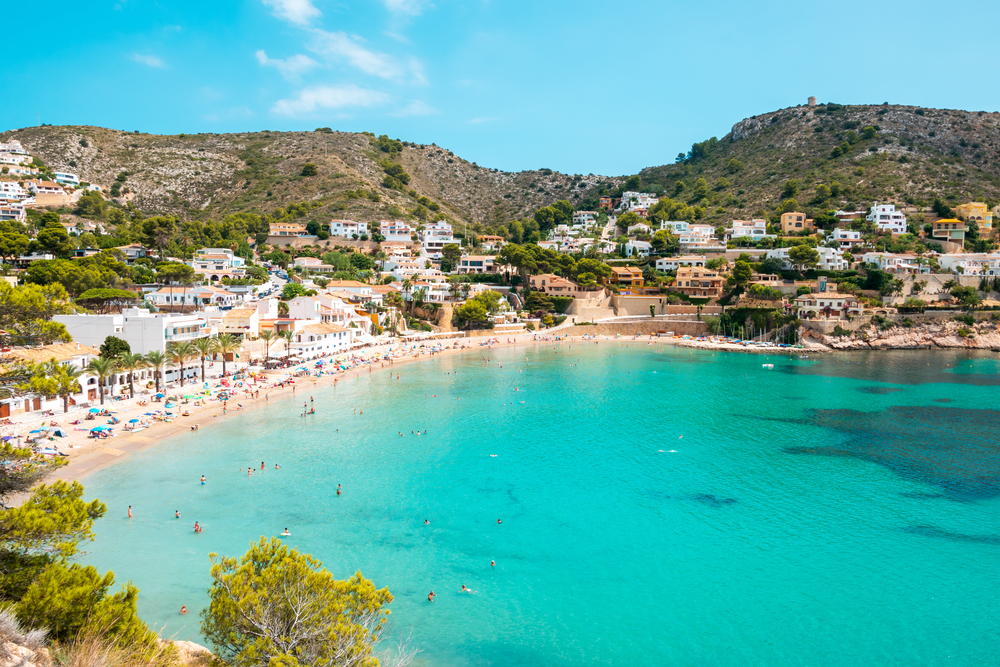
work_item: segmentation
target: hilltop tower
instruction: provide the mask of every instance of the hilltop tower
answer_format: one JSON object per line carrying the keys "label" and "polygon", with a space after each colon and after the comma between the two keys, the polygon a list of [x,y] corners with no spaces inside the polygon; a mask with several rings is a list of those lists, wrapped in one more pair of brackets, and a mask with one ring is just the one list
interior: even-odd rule
{"label": "hilltop tower", "polygon": [[808,96],[807,106],[811,107],[815,107],[817,102],[816,97],[814,96],[810,96],[809,98]]}

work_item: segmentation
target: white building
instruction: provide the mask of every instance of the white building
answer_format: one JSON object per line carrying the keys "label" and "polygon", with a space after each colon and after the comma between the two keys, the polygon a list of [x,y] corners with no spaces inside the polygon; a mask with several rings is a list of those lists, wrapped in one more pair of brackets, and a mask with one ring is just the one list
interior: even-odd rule
{"label": "white building", "polygon": [[324,273],[331,273],[335,270],[333,266],[325,264],[320,259],[309,257],[297,257],[294,261],[294,266],[298,268],[313,272]]}
{"label": "white building", "polygon": [[654,194],[650,193],[633,192],[629,191],[622,194],[621,200],[617,210],[634,212],[644,217],[649,208],[656,204],[659,200]]}
{"label": "white building", "polygon": [[635,240],[630,240],[624,244],[625,256],[630,257],[636,256],[641,257],[648,257],[652,249],[652,245],[648,242]]}
{"label": "white building", "polygon": [[576,211],[573,215],[572,221],[574,225],[579,225],[588,226],[595,222],[597,217],[597,213],[592,211]]}
{"label": "white building", "polygon": [[380,234],[384,237],[386,241],[403,241],[407,242],[411,241],[413,232],[412,228],[405,221],[380,221]]}
{"label": "white building", "polygon": [[198,307],[207,305],[226,306],[232,306],[240,301],[240,296],[223,289],[209,285],[193,286],[167,285],[147,295],[147,299],[158,307],[177,308]]}
{"label": "white building", "polygon": [[290,346],[290,356],[296,356],[300,360],[312,359],[324,356],[330,356],[348,351],[354,343],[355,335],[362,333],[357,329],[353,329],[333,324],[316,323],[307,325],[295,333]]}
{"label": "white building", "polygon": [[55,182],[62,185],[68,185],[74,187],[80,187],[80,181],[78,175],[65,172],[55,172],[54,175]]}
{"label": "white building", "polygon": [[195,257],[195,261],[207,262],[213,265],[206,267],[220,270],[238,268],[244,267],[246,263],[243,257],[238,256],[230,248],[203,248],[198,250]]}
{"label": "white building", "polygon": [[703,256],[682,256],[680,257],[658,258],[656,261],[656,269],[660,271],[674,271],[683,266],[691,266],[704,267],[708,259]]}
{"label": "white building", "polygon": [[642,223],[638,223],[627,228],[627,235],[632,235],[633,233],[650,234],[652,233],[652,228],[648,224]]}
{"label": "white building", "polygon": [[54,194],[63,195],[65,192],[62,187],[55,183],[47,181],[28,181],[28,189],[35,194]]}
{"label": "white building", "polygon": [[766,220],[760,219],[753,219],[751,220],[733,220],[731,229],[727,230],[729,237],[733,239],[740,238],[750,238],[756,240],[771,238],[776,238],[776,235],[771,235],[767,234],[767,224]]}
{"label": "white building", "polygon": [[843,319],[847,317],[860,316],[863,312],[862,307],[856,296],[836,293],[819,292],[799,296],[794,300],[799,318],[822,319]]}
{"label": "white building", "polygon": [[441,259],[444,245],[456,243],[452,233],[452,226],[448,223],[444,221],[437,221],[427,225],[419,234],[424,256],[425,255],[435,260]]}
{"label": "white building", "polygon": [[876,203],[870,210],[866,220],[875,223],[880,231],[886,231],[896,234],[902,234],[907,233],[907,219],[901,212],[897,212],[895,205],[885,204],[880,205]]}
{"label": "white building", "polygon": [[497,272],[497,268],[495,264],[495,257],[487,255],[469,255],[461,257],[457,269],[457,273],[461,274],[474,273],[487,273],[491,274]]}
{"label": "white building", "polygon": [[0,153],[0,166],[18,166],[23,164],[27,164],[32,161],[32,157],[25,155],[21,155]]}
{"label": "white building", "polygon": [[13,140],[9,142],[0,142],[0,154],[7,154],[28,155],[28,152],[23,147],[18,140]]}
{"label": "white building", "polygon": [[963,253],[959,254],[943,254],[936,256],[941,268],[947,271],[964,275],[998,275],[997,269],[1000,265],[1000,253]]}
{"label": "white building", "polygon": [[839,243],[842,249],[848,249],[862,242],[860,231],[853,231],[839,228],[835,228],[829,238]]}
{"label": "white building", "polygon": [[11,201],[22,201],[28,198],[29,194],[18,182],[12,181],[0,181],[0,200]]}
{"label": "white building", "polygon": [[347,238],[354,238],[354,236],[368,235],[368,223],[364,222],[356,222],[348,220],[332,220],[330,223],[330,232],[331,236]]}
{"label": "white building", "polygon": [[[843,257],[842,251],[838,249],[822,247],[815,248],[820,257],[819,263],[814,269],[825,271],[839,271],[848,269],[848,263]],[[766,257],[773,257],[783,261],[783,270],[793,270],[793,265],[789,258],[789,254],[790,248],[780,248],[767,251]]]}
{"label": "white building", "polygon": [[188,341],[213,335],[215,331],[203,316],[166,313],[153,313],[143,308],[125,308],[121,314],[89,314],[55,315],[52,320],[64,324],[74,340],[98,348],[108,336],[115,336],[129,343],[132,353],[146,354],[152,351],[164,352],[170,343]]}
{"label": "white building", "polygon": [[0,221],[11,220],[24,224],[27,220],[26,211],[23,205],[19,203],[0,203]]}
{"label": "white building", "polygon": [[909,254],[900,254],[873,252],[868,252],[862,256],[861,261],[865,264],[874,264],[881,270],[889,273],[900,274],[923,274],[930,273],[932,269],[927,265],[923,265],[919,264],[915,255]]}

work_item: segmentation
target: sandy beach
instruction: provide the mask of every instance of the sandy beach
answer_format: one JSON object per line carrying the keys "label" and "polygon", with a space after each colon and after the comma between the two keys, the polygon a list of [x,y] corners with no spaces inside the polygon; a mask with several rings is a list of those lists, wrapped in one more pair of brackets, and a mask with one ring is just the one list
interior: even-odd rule
{"label": "sandy beach", "polygon": [[[106,401],[103,407],[111,414],[86,421],[89,409],[79,409],[42,418],[36,414],[22,415],[0,430],[3,435],[20,436],[22,444],[30,432],[42,426],[56,425],[64,430],[68,436],[39,439],[38,447],[55,447],[67,462],[51,478],[70,481],[77,480],[126,458],[131,454],[162,443],[172,437],[233,416],[244,410],[252,410],[270,403],[304,395],[335,383],[357,380],[362,376],[387,370],[398,371],[400,365],[441,355],[528,345],[587,343],[635,343],[677,345],[688,341],[662,337],[567,336],[554,333],[532,333],[486,338],[455,338],[402,342],[362,349],[343,354],[347,370],[330,371],[331,358],[322,369],[315,366],[317,360],[311,360],[287,369],[271,370],[240,378],[247,368],[242,364],[222,381],[220,363],[216,362],[206,375],[207,392],[202,381],[188,381],[183,388],[177,382],[160,389],[168,398],[155,401],[156,390],[145,390],[134,399]],[[112,437],[92,438],[91,428],[110,425]],[[173,403],[170,420],[163,418],[169,397],[196,396],[200,398],[182,399]],[[229,388],[230,397],[226,403],[216,397],[223,388]],[[160,410],[159,417],[148,414]],[[119,423],[108,424],[113,417]]]}

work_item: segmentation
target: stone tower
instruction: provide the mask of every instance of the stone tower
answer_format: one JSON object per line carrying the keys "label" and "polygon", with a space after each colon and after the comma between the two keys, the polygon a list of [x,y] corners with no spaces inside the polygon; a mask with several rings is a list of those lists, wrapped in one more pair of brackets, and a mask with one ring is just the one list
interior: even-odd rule
{"label": "stone tower", "polygon": [[808,99],[807,105],[810,107],[815,107],[816,105],[816,97],[811,95]]}

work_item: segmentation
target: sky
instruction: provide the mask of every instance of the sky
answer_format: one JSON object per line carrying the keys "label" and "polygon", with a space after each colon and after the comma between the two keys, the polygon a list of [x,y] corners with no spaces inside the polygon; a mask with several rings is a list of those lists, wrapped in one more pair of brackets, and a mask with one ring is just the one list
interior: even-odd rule
{"label": "sky", "polygon": [[845,0],[836,4],[762,0],[752,4],[733,0],[596,2],[592,0],[93,0],[70,2],[50,0],[42,25],[16,22],[7,29],[26,32],[0,111],[0,131],[44,123],[99,126],[160,134],[330,128],[345,131],[368,131],[418,143],[435,143],[483,166],[512,171],[547,167],[571,174],[627,175],[646,167],[670,163],[694,142],[727,134],[733,124],[748,116],[805,103],[808,96],[840,104],[889,103],[984,111],[1000,111],[1000,89],[994,82],[999,56],[986,40],[963,41],[971,26],[997,25],[1000,2],[953,0],[946,11],[928,1]]}

